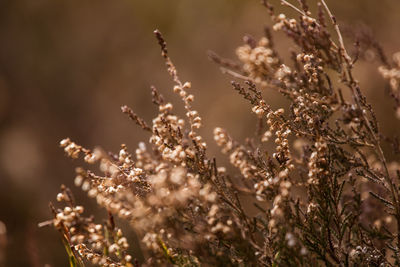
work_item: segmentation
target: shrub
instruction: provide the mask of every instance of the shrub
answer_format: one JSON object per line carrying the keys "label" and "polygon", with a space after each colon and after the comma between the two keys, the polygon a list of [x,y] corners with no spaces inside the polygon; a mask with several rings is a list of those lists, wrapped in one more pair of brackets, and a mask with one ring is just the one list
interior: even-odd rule
{"label": "shrub", "polygon": [[[231,174],[206,152],[207,144],[197,131],[204,123],[192,104],[194,97],[190,92],[191,84],[181,80],[175,67],[168,55],[165,41],[159,31],[154,31],[169,73],[175,83],[174,92],[179,95],[186,110],[184,118],[174,113],[172,104],[166,101],[156,88],[152,88],[153,103],[158,106],[159,112],[150,126],[127,106],[122,106],[122,112],[150,135],[149,144],[140,143],[132,154],[124,144],[118,153],[106,153],[99,149],[89,150],[68,139],[62,140],[60,144],[70,158],[77,158],[82,155],[88,164],[98,163],[102,174],[78,168],[74,183],[108,211],[109,217],[106,224],[97,224],[93,217],[84,215],[84,208],[76,203],[69,188],[62,186],[56,200],[66,205],[61,209],[50,205],[55,217],[51,222],[60,232],[70,259],[71,266],[83,265],[85,261],[104,266],[324,266],[399,266],[400,224],[399,165],[387,161],[382,143],[389,140],[398,150],[398,145],[381,132],[373,110],[363,93],[352,70],[365,45],[358,43],[356,53],[350,56],[345,47],[339,26],[324,0],[319,1],[317,15],[312,14],[305,0],[298,0],[300,7],[282,0],[282,4],[300,13],[298,19],[275,13],[273,7],[266,1],[262,1],[274,23],[273,30],[283,32],[294,42],[291,59],[286,62],[278,55],[269,29],[259,41],[247,35],[244,39],[245,43],[236,50],[240,64],[211,53],[210,58],[236,79],[232,83],[234,90],[250,104],[252,112],[259,118],[258,135],[242,144],[234,140],[223,128],[214,129],[214,139],[237,171]],[[400,57],[397,53],[392,64],[386,59],[378,43],[370,41],[383,66],[378,69],[390,82],[391,94],[399,108]],[[114,215],[129,222],[135,234],[140,236],[145,262],[136,261],[135,251],[129,256],[127,239],[115,224]],[[280,92],[290,103],[289,108],[272,109],[261,93],[264,88],[271,88]],[[246,196],[259,211],[258,215],[251,215],[242,196]],[[274,151],[267,151],[264,144],[272,141],[276,145]]]}

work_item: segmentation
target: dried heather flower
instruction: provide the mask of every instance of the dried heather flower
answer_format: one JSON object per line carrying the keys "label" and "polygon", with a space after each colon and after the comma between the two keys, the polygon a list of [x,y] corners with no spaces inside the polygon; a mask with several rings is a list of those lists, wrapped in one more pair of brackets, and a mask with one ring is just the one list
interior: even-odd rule
{"label": "dried heather flower", "polygon": [[[317,14],[313,15],[305,0],[298,0],[299,7],[285,0],[280,1],[282,5],[299,13],[298,18],[292,18],[285,14],[275,14],[274,7],[265,0],[263,4],[271,15],[274,31],[281,31],[295,43],[290,61],[280,57],[269,30],[258,41],[250,36],[245,36],[243,45],[235,51],[241,63],[237,64],[210,53],[211,59],[222,66],[223,72],[231,75],[237,80],[232,82],[233,89],[248,102],[259,123],[256,137],[239,144],[221,127],[214,128],[214,140],[228,158],[233,169],[218,165],[216,158],[208,156],[206,143],[198,131],[204,122],[193,105],[194,97],[190,92],[191,82],[181,82],[176,68],[169,57],[165,41],[159,31],[155,31],[167,69],[175,84],[172,90],[181,98],[185,111],[184,117],[174,113],[174,105],[166,101],[155,87],[151,87],[153,102],[158,108],[158,113],[149,125],[127,106],[122,106],[122,112],[150,135],[147,143],[141,142],[132,153],[124,143],[116,153],[105,153],[99,148],[92,150],[83,147],[66,138],[59,143],[70,158],[82,157],[87,163],[98,164],[99,174],[77,167],[74,183],[108,211],[109,217],[106,223],[95,223],[94,217],[85,217],[83,207],[76,204],[71,191],[63,185],[57,199],[64,207],[56,208],[51,204],[54,219],[41,225],[52,224],[60,231],[72,264],[83,264],[84,260],[100,266],[132,266],[131,262],[137,265],[136,258],[128,253],[129,241],[114,223],[114,215],[128,222],[143,244],[144,258],[143,266],[370,266],[398,266],[400,262],[400,164],[395,160],[388,163],[382,143],[388,139],[399,152],[398,141],[385,137],[379,128],[373,109],[367,101],[353,72],[355,61],[347,53],[339,25],[324,0],[319,1]],[[394,54],[394,64],[390,65],[384,59],[379,71],[390,83],[391,93],[399,109],[400,54]],[[272,109],[258,87],[276,90],[290,102],[289,107]],[[332,36],[328,24],[329,19],[336,36]],[[249,207],[252,203],[257,208],[258,213]]]}

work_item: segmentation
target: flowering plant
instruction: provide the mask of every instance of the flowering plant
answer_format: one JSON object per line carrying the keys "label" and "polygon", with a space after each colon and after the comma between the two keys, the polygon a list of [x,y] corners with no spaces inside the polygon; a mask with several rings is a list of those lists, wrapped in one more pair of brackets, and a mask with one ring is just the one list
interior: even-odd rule
{"label": "flowering plant", "polygon": [[[285,0],[280,0],[283,5],[296,11],[299,15],[298,19],[275,13],[274,8],[266,1],[262,2],[274,22],[273,31],[283,31],[294,43],[291,60],[283,61],[275,47],[270,30],[259,41],[247,35],[236,52],[240,63],[235,63],[210,52],[210,58],[235,79],[232,83],[234,90],[250,103],[251,111],[259,118],[258,135],[242,145],[221,128],[214,129],[214,139],[236,170],[234,174],[218,164],[216,158],[208,155],[206,143],[198,131],[203,122],[199,114],[193,107],[194,96],[190,94],[191,84],[181,80],[168,54],[165,41],[159,31],[154,31],[169,72],[175,84],[173,91],[180,96],[186,112],[184,117],[175,114],[172,104],[166,101],[156,88],[152,87],[153,103],[158,106],[159,112],[150,126],[126,105],[121,110],[135,123],[150,135],[148,144],[140,143],[133,153],[123,144],[118,153],[106,153],[100,149],[87,149],[66,138],[60,143],[69,157],[76,158],[82,155],[88,164],[99,164],[101,175],[78,167],[75,185],[80,187],[101,206],[107,209],[109,216],[107,223],[98,225],[92,217],[84,216],[83,207],[76,204],[70,190],[63,186],[56,199],[66,204],[62,210],[51,205],[54,215],[52,222],[62,235],[72,265],[83,265],[85,260],[103,266],[159,266],[163,265],[198,266],[395,266],[400,264],[400,220],[399,167],[397,162],[388,162],[382,144],[387,139],[381,132],[374,112],[363,93],[352,69],[363,51],[359,45],[356,54],[349,56],[339,26],[324,0],[319,0],[317,15],[312,14],[305,0],[299,0],[299,8]],[[390,83],[392,96],[399,107],[400,60],[397,53],[393,65],[385,58],[379,45],[374,44],[383,66],[378,69]],[[142,252],[129,252],[128,240],[114,223],[114,215],[128,221],[142,241]],[[289,108],[273,110],[261,92],[268,89],[278,90],[290,103]],[[251,215],[243,198],[250,199],[259,212]],[[276,145],[274,151],[266,151],[264,144],[271,141]],[[145,261],[140,263],[135,255],[144,254]]]}

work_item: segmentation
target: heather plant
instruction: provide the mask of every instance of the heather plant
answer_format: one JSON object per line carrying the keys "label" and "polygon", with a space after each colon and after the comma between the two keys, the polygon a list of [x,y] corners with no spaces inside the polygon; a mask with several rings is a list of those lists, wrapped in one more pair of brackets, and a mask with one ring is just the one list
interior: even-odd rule
{"label": "heather plant", "polygon": [[[82,266],[87,262],[103,266],[394,266],[400,265],[400,193],[399,185],[400,171],[398,162],[389,162],[381,144],[388,140],[398,150],[397,143],[382,133],[372,107],[368,102],[353,72],[354,67],[363,52],[362,40],[356,43],[355,52],[350,55],[347,51],[339,26],[324,0],[318,1],[316,14],[312,14],[305,0],[298,0],[298,5],[282,0],[281,4],[295,11],[298,17],[290,18],[283,14],[276,14],[272,5],[267,1],[262,1],[274,24],[271,30],[284,32],[293,42],[290,59],[286,60],[277,52],[270,29],[265,29],[265,36],[258,40],[246,35],[243,43],[236,51],[239,62],[222,58],[212,52],[209,57],[236,80],[232,82],[233,89],[249,103],[251,112],[258,118],[257,135],[242,144],[232,138],[226,130],[217,127],[213,132],[215,141],[234,168],[219,165],[217,159],[207,153],[207,145],[198,130],[204,122],[193,106],[194,97],[190,92],[191,84],[181,79],[167,52],[166,42],[159,31],[155,31],[167,69],[175,84],[173,90],[181,99],[186,112],[185,117],[174,113],[173,104],[167,102],[155,87],[151,88],[153,102],[158,108],[159,112],[150,125],[127,106],[122,106],[122,112],[150,135],[148,143],[140,143],[131,153],[125,144],[115,153],[87,149],[66,138],[60,144],[70,158],[83,157],[88,164],[99,164],[100,174],[77,167],[74,183],[106,209],[109,215],[106,223],[98,223],[93,216],[85,215],[84,208],[76,203],[70,189],[62,186],[56,200],[65,206],[59,209],[50,204],[54,217],[50,222],[60,232],[72,266]],[[391,92],[399,115],[400,55],[395,53],[393,64],[386,59],[379,44],[374,41],[373,46],[381,62],[380,72],[390,83]],[[141,241],[144,262],[137,261],[137,251],[129,251],[129,241],[115,223],[115,216],[127,221]],[[270,89],[280,92],[290,103],[289,107],[273,110],[261,92]],[[251,215],[243,197],[258,209],[258,215]],[[266,149],[266,143],[276,144],[273,151]]]}

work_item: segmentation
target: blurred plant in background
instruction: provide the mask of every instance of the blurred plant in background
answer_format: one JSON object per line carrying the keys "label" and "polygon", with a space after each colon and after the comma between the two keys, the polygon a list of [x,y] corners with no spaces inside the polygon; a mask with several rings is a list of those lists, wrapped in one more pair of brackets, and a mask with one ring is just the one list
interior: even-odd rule
{"label": "blurred plant in background", "polygon": [[5,264],[5,254],[7,243],[7,233],[5,224],[1,221],[0,222],[0,264],[3,265]]}

